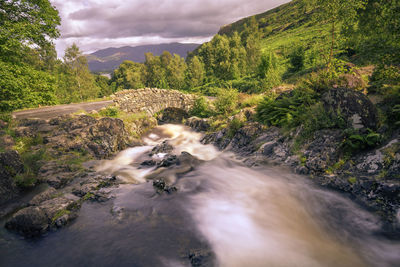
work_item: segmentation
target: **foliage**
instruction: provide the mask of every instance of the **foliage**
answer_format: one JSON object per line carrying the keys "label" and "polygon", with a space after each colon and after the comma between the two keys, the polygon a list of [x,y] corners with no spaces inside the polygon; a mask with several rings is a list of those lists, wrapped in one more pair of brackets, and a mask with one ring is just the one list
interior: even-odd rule
{"label": "foliage", "polygon": [[200,96],[195,101],[193,108],[189,112],[191,116],[196,116],[202,118],[206,118],[211,116],[215,113],[214,112],[207,98]]}
{"label": "foliage", "polygon": [[292,65],[291,70],[292,72],[296,72],[301,70],[304,68],[305,64],[305,51],[304,47],[300,46],[296,48],[295,48],[289,56],[289,60],[291,65]]}
{"label": "foliage", "polygon": [[252,107],[256,106],[262,102],[264,100],[264,96],[263,95],[259,95],[255,94],[257,95],[250,95],[246,96],[241,99],[240,100],[240,107],[243,108],[248,107]]}
{"label": "foliage", "polygon": [[204,65],[197,56],[195,56],[189,60],[185,75],[185,80],[187,89],[191,89],[197,87],[203,84],[205,74]]}
{"label": "foliage", "polygon": [[45,56],[48,48],[52,46],[52,40],[59,36],[59,32],[57,26],[60,25],[60,18],[57,11],[48,0],[40,0],[36,1],[30,0],[11,1],[7,0],[5,1],[0,1],[0,60],[11,62],[21,62],[25,57],[27,52],[32,47],[36,47],[41,56]]}
{"label": "foliage", "polygon": [[238,102],[238,93],[236,89],[220,89],[218,91],[216,100],[214,101],[214,105],[218,114],[228,114],[232,112],[236,109]]}
{"label": "foliage", "polygon": [[275,53],[271,52],[267,53],[265,53],[261,58],[261,62],[258,67],[258,74],[261,79],[262,79],[262,86],[270,89],[280,84],[281,82],[281,76],[278,69],[278,62]]}
{"label": "foliage", "polygon": [[19,187],[26,188],[31,187],[35,185],[37,181],[37,177],[39,170],[43,164],[43,160],[47,157],[46,150],[42,148],[42,149],[35,151],[24,151],[21,153],[21,159],[24,166],[24,171],[22,174],[18,174],[15,178],[16,183]]}
{"label": "foliage", "polygon": [[349,129],[345,131],[345,137],[342,143],[341,142],[341,147],[345,152],[349,153],[353,153],[367,149],[375,147],[382,141],[382,136],[378,133],[377,133],[370,129],[365,133],[362,133],[357,130],[353,129]]}
{"label": "foliage", "polygon": [[389,89],[391,85],[400,85],[400,68],[396,66],[390,65],[380,64],[375,68],[370,81],[371,86],[370,91],[374,91],[381,94],[387,94]]}
{"label": "foliage", "polygon": [[315,103],[315,95],[313,91],[306,90],[302,89],[297,89],[285,94],[281,94],[278,98],[274,99],[267,97],[257,106],[257,119],[261,122],[269,126],[296,126],[299,124],[303,114],[311,105]]}
{"label": "foliage", "polygon": [[239,129],[244,126],[244,121],[240,120],[240,119],[236,117],[229,123],[228,128],[227,136],[230,138],[234,137],[234,136]]}
{"label": "foliage", "polygon": [[145,68],[143,64],[137,63],[130,61],[126,60],[120,64],[119,68],[114,71],[112,78],[110,81],[111,86],[114,92],[125,89],[134,89],[143,88],[145,83]]}
{"label": "foliage", "polygon": [[36,107],[39,105],[49,105],[58,103],[55,96],[56,86],[55,80],[49,73],[35,69],[28,65],[16,65],[11,63],[0,61],[0,111],[10,111],[26,107]]}
{"label": "foliage", "polygon": [[117,108],[113,107],[108,107],[99,111],[99,115],[103,116],[104,117],[118,117],[119,113],[119,110]]}

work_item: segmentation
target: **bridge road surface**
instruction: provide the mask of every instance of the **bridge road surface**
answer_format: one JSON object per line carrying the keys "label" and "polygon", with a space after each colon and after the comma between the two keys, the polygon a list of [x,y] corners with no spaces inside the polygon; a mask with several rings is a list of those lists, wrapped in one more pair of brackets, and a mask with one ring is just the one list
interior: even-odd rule
{"label": "bridge road surface", "polygon": [[84,110],[88,112],[95,110],[97,111],[104,107],[106,107],[114,102],[111,99],[106,101],[90,102],[86,103],[70,104],[53,106],[34,109],[19,111],[12,113],[13,117],[17,119],[26,119],[30,118],[41,119],[47,120],[62,115],[74,113],[80,110]]}

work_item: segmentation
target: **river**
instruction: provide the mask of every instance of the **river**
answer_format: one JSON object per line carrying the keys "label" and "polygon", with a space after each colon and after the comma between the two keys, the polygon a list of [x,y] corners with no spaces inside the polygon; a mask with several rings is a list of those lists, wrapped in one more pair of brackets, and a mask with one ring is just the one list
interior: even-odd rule
{"label": "river", "polygon": [[[123,151],[112,160],[99,162],[98,171],[118,176],[124,183],[113,191],[115,198],[104,203],[84,202],[79,217],[67,227],[41,238],[24,240],[4,229],[0,229],[0,266],[192,266],[221,266],[225,267],[290,266],[397,266],[400,261],[400,242],[386,239],[381,233],[381,221],[377,216],[362,209],[345,196],[314,186],[308,177],[296,175],[282,167],[270,166],[246,167],[231,153],[217,151],[212,145],[202,145],[199,141],[202,135],[180,125],[164,125],[156,128],[145,137],[146,146],[131,148]],[[199,159],[193,171],[187,172],[183,164],[173,171],[166,170],[162,172],[139,164],[145,160],[149,160],[148,151],[165,140],[173,146],[175,155],[187,152]],[[157,192],[149,178],[154,177],[154,172],[176,187],[176,192]],[[156,161],[166,157],[166,153],[156,153],[151,157]]]}

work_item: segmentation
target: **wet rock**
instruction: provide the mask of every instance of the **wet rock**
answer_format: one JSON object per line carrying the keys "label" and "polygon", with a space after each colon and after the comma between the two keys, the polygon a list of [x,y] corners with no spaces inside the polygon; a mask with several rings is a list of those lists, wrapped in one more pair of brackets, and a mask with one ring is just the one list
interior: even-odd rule
{"label": "wet rock", "polygon": [[377,111],[375,107],[368,97],[361,93],[361,92],[350,89],[344,88],[335,88],[337,89],[332,89],[327,92],[322,96],[322,100],[324,103],[325,109],[339,114],[347,121],[349,127],[357,129],[365,128],[376,129],[377,127]]}
{"label": "wet rock", "polygon": [[189,117],[188,113],[184,110],[179,108],[178,108],[171,107],[167,108],[159,115],[157,119],[159,124],[172,123],[173,123],[177,124],[182,123],[183,120]]}
{"label": "wet rock", "polygon": [[18,191],[14,181],[14,177],[18,174],[22,173],[24,171],[24,167],[22,163],[19,154],[15,151],[11,150],[1,153],[0,154],[0,204],[3,204],[17,195]]}
{"label": "wet rock", "polygon": [[215,257],[212,251],[207,249],[193,249],[189,251],[188,255],[189,261],[190,259],[191,266],[195,267],[206,266],[214,266],[214,257]]}
{"label": "wet rock", "polygon": [[62,165],[60,164],[56,161],[50,161],[43,165],[39,170],[38,179],[40,182],[44,182],[53,187],[57,189],[64,187],[66,185],[73,180],[73,179],[76,174],[71,168],[70,166],[66,165]]}
{"label": "wet rock", "polygon": [[231,141],[231,137],[228,136],[228,129],[226,128],[223,129],[217,132],[213,133],[206,134],[202,139],[201,142],[203,144],[212,144],[216,146],[219,150],[223,150],[224,149],[228,146]]}
{"label": "wet rock", "polygon": [[148,160],[144,161],[139,165],[149,167],[154,166],[156,165],[156,161],[152,160]]}
{"label": "wet rock", "polygon": [[165,157],[158,165],[158,167],[169,167],[173,165],[179,164],[180,162],[177,156],[175,155],[169,155]]}
{"label": "wet rock", "polygon": [[48,219],[45,212],[41,208],[37,207],[28,207],[19,211],[15,214],[12,217],[6,224],[5,227],[8,229],[16,231],[25,236],[28,237],[38,236],[46,232],[49,226]]}
{"label": "wet rock", "polygon": [[155,155],[159,153],[169,153],[173,151],[173,146],[168,143],[168,140],[164,141],[160,144],[154,147],[149,154],[149,156],[151,156]]}
{"label": "wet rock", "polygon": [[210,127],[209,120],[207,119],[195,117],[191,117],[187,119],[185,125],[186,125],[193,129],[194,131],[199,132],[203,132],[207,131]]}
{"label": "wet rock", "polygon": [[313,139],[305,145],[305,148],[303,154],[306,159],[305,165],[311,172],[316,173],[324,173],[328,167],[332,165],[338,160],[339,154],[339,150],[340,144],[343,139],[342,131],[338,130],[322,130],[315,133]]}
{"label": "wet rock", "polygon": [[247,124],[239,129],[238,130],[235,134],[230,143],[229,146],[230,147],[236,151],[242,151],[253,152],[258,149],[254,146],[250,145],[262,132],[263,128],[262,125],[256,122],[252,122]]}
{"label": "wet rock", "polygon": [[39,194],[32,198],[32,199],[29,203],[29,205],[33,206],[37,206],[41,203],[47,200],[49,200],[56,196],[57,194],[57,190],[51,187],[50,187],[43,192]]}
{"label": "wet rock", "polygon": [[153,180],[153,185],[157,190],[158,194],[159,193],[165,192],[169,194],[177,191],[177,188],[174,186],[169,186],[163,179],[159,179],[154,181]]}

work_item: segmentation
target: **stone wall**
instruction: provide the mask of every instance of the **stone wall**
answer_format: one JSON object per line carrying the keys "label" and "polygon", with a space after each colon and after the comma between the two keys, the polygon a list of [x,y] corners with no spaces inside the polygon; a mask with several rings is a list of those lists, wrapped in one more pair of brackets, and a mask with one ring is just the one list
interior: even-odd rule
{"label": "stone wall", "polygon": [[179,108],[187,112],[193,107],[196,97],[195,95],[185,94],[179,91],[175,90],[171,90],[151,88],[146,88],[142,89],[136,89],[126,90],[120,91],[115,93],[113,99],[115,104],[122,110],[126,112],[138,113],[145,112],[152,115],[163,110],[167,108]]}

